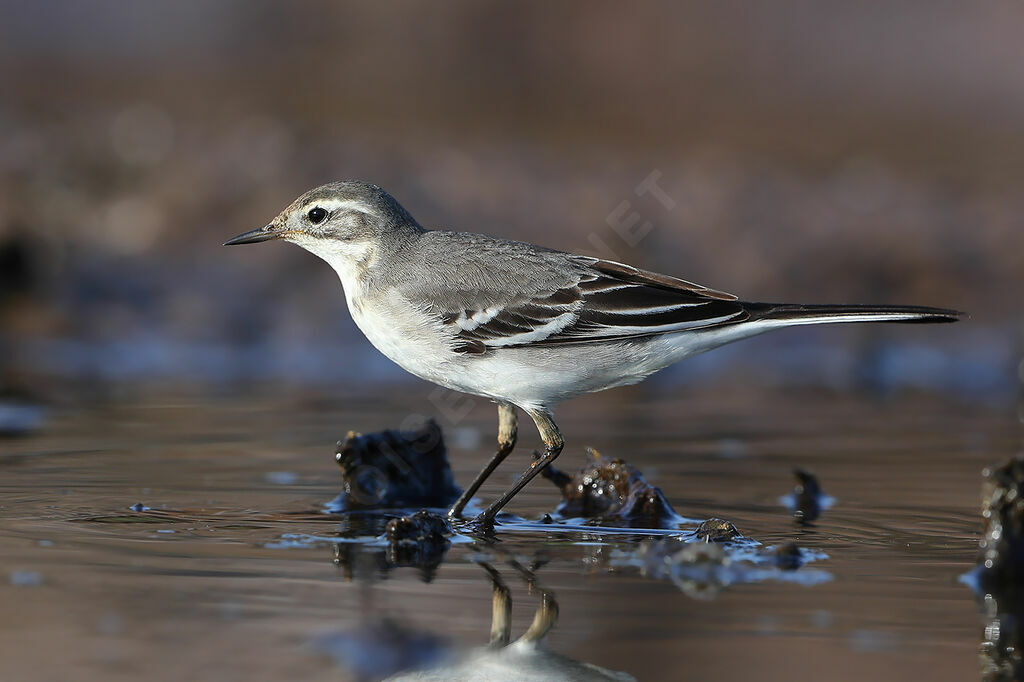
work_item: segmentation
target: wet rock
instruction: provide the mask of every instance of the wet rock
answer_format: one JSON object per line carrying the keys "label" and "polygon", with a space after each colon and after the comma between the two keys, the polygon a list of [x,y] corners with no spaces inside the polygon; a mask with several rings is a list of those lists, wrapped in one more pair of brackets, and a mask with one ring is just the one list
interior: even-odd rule
{"label": "wet rock", "polygon": [[985,682],[1000,682],[1024,679],[1024,465],[1024,459],[1017,457],[997,467],[984,470],[982,513],[984,521],[983,534],[980,542],[977,568],[968,581],[978,594],[984,625],[981,648],[982,678]]}
{"label": "wet rock", "polygon": [[718,518],[712,518],[704,521],[699,525],[696,531],[697,537],[707,543],[725,542],[742,536],[732,522]]}
{"label": "wet rock", "polygon": [[17,296],[27,295],[37,292],[45,280],[42,264],[51,260],[46,248],[41,242],[30,238],[27,233],[18,232],[0,240],[0,307]]}
{"label": "wet rock", "polygon": [[794,469],[793,473],[798,483],[791,492],[779,498],[779,502],[790,510],[796,523],[810,527],[823,511],[834,505],[835,499],[823,492],[817,478],[809,472],[801,469]]}
{"label": "wet rock", "polygon": [[775,566],[784,570],[797,570],[803,565],[804,561],[800,548],[795,542],[788,542],[775,548],[772,552],[770,557]]}
{"label": "wet rock", "polygon": [[459,493],[451,472],[441,430],[436,422],[429,420],[418,430],[405,432],[390,430],[363,435],[351,431],[343,442],[339,442],[336,452],[336,459],[343,472],[344,490],[330,505],[332,511],[381,508],[412,507],[444,507],[455,501]]}
{"label": "wet rock", "polygon": [[793,505],[793,516],[795,521],[802,525],[808,525],[812,523],[820,516],[822,509],[822,491],[817,479],[812,473],[796,468],[793,472],[798,482],[792,493]]}
{"label": "wet rock", "polygon": [[390,543],[411,543],[436,542],[444,540],[453,533],[445,518],[431,513],[426,510],[421,510],[410,516],[394,519],[387,524],[385,534]]}
{"label": "wet rock", "polygon": [[422,509],[411,516],[394,519],[386,524],[385,535],[388,541],[386,556],[389,565],[395,567],[408,566],[420,569],[423,579],[430,583],[450,545],[448,537],[452,535],[452,529],[444,518]]}
{"label": "wet rock", "polygon": [[450,545],[448,538],[453,531],[444,517],[422,510],[414,514],[392,519],[380,514],[359,514],[346,516],[339,533],[342,537],[369,540],[383,536],[387,542],[386,547],[375,547],[357,542],[339,542],[334,547],[334,562],[343,573],[347,579],[384,577],[394,568],[409,567],[419,569],[421,578],[426,582],[431,582]]}
{"label": "wet rock", "polygon": [[1019,583],[1024,587],[1024,506],[1024,458],[1014,458],[996,468],[987,468],[984,472],[982,511],[984,522],[983,535],[979,544],[979,555],[978,560],[986,584]]}
{"label": "wet rock", "polygon": [[563,517],[582,517],[592,520],[595,524],[641,528],[676,528],[683,519],[672,508],[660,490],[645,481],[641,472],[621,459],[608,460],[593,448],[587,448],[589,462],[573,477],[549,465],[541,474],[553,483],[562,491],[563,501],[554,512]]}

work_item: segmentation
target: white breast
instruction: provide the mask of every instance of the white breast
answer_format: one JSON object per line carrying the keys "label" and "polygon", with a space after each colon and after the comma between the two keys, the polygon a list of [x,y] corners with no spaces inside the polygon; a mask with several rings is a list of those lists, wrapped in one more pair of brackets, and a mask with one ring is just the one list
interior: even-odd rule
{"label": "white breast", "polygon": [[447,366],[450,357],[454,355],[449,342],[440,335],[440,326],[426,313],[417,309],[393,292],[366,292],[362,284],[362,273],[374,262],[375,254],[372,244],[308,238],[302,235],[297,235],[289,240],[322,258],[336,271],[342,284],[350,314],[357,325],[370,342],[387,357],[410,373],[433,382],[455,388],[445,377],[452,374]]}
{"label": "white breast", "polygon": [[373,298],[350,294],[346,287],[346,298],[352,318],[369,341],[388,358],[411,373],[436,382],[441,367],[452,352],[449,344],[444,341],[438,332],[437,326],[429,316],[413,307],[397,296],[380,295]]}

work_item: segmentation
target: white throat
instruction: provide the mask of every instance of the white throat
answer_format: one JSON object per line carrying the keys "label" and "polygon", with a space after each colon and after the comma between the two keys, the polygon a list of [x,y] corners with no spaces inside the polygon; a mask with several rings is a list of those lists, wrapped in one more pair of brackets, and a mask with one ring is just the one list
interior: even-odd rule
{"label": "white throat", "polygon": [[305,235],[290,235],[287,239],[326,261],[337,273],[345,291],[346,298],[351,305],[353,299],[358,298],[361,292],[361,281],[362,275],[375,258],[375,248],[369,242],[344,242],[339,240],[311,238]]}

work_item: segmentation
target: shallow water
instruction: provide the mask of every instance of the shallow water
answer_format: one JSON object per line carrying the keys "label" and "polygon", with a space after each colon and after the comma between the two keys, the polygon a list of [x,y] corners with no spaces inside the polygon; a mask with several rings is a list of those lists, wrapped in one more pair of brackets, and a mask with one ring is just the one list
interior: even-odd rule
{"label": "shallow water", "polygon": [[[674,398],[643,390],[625,390],[569,402],[557,414],[568,445],[558,464],[569,472],[582,465],[585,444],[638,466],[687,519],[730,519],[751,542],[728,550],[734,558],[795,540],[812,560],[796,571],[746,571],[732,585],[694,585],[638,568],[637,550],[646,535],[535,524],[559,502],[557,489],[539,478],[509,506],[524,521],[499,527],[495,543],[457,535],[437,568],[389,567],[384,543],[365,519],[325,514],[324,507],[341,488],[332,445],[351,428],[366,432],[401,425],[413,413],[437,415],[445,431],[456,479],[464,485],[490,454],[495,415],[490,405],[427,391],[395,391],[373,396],[250,395],[243,398],[125,398],[85,407],[51,409],[37,435],[0,441],[0,599],[7,617],[0,623],[0,680],[195,680],[373,679],[405,665],[447,662],[489,641],[493,568],[511,591],[513,640],[527,629],[544,594],[556,600],[559,617],[547,640],[554,653],[516,661],[514,670],[578,660],[644,679],[733,680],[977,680],[983,624],[976,598],[957,578],[970,568],[978,545],[980,470],[1020,450],[1019,425],[1013,408],[973,407],[921,395],[891,395],[884,401],[811,392],[700,393]],[[811,527],[796,526],[778,499],[793,488],[792,467],[812,470],[836,503]],[[489,500],[522,469],[537,438],[523,423],[519,448],[480,493]]]}

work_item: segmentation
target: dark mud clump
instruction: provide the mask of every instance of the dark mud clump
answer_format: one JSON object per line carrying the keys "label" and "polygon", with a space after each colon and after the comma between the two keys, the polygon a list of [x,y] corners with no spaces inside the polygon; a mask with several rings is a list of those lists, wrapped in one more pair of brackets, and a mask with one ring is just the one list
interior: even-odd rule
{"label": "dark mud clump", "polygon": [[351,431],[344,441],[338,443],[336,459],[343,472],[344,489],[331,505],[332,511],[406,507],[446,507],[458,497],[459,490],[455,485],[449,464],[441,430],[435,421],[430,420],[414,431],[389,430],[363,435]]}
{"label": "dark mud clump", "polygon": [[449,538],[452,534],[452,530],[445,519],[426,510],[422,510],[412,515],[389,519],[381,514],[362,514],[348,515],[345,519],[356,523],[348,524],[343,536],[368,538],[382,538],[387,541],[385,546],[367,545],[356,542],[340,542],[334,545],[334,562],[348,580],[377,576],[383,578],[395,568],[416,568],[424,582],[431,582],[450,547]]}
{"label": "dark mud clump", "polygon": [[798,545],[793,542],[788,542],[774,549],[770,554],[770,558],[775,566],[783,570],[795,571],[801,567],[805,562],[803,555]]}
{"label": "dark mud clump", "polygon": [[737,538],[742,537],[735,525],[726,520],[718,518],[711,518],[702,522],[697,528],[696,533],[698,538],[707,542],[726,542]]}
{"label": "dark mud clump", "polygon": [[447,537],[452,536],[452,530],[445,519],[423,509],[410,516],[391,520],[386,526],[385,535],[388,541],[387,560],[391,566],[413,566],[419,568],[428,582],[451,545]]}
{"label": "dark mud clump", "polygon": [[390,543],[422,543],[426,542],[437,543],[442,541],[446,542],[446,537],[453,533],[445,518],[432,514],[426,510],[421,510],[412,515],[391,520],[386,526],[385,535]]}
{"label": "dark mud clump", "polygon": [[999,682],[1024,679],[1024,459],[1017,457],[998,467],[985,469],[984,476],[982,510],[984,525],[979,547],[978,565],[975,574],[984,624],[981,648],[982,678],[985,682]]}
{"label": "dark mud clump", "polygon": [[794,506],[793,511],[793,518],[799,525],[810,525],[821,515],[823,495],[818,479],[811,473],[801,469],[795,469],[793,473],[797,480],[797,484],[793,491]]}
{"label": "dark mud clump", "polygon": [[983,535],[979,545],[979,562],[985,582],[989,584],[1024,584],[1024,458],[1015,458],[996,468],[987,468],[984,473],[982,512],[984,523]]}
{"label": "dark mud clump", "polygon": [[568,518],[583,517],[599,525],[621,526],[637,528],[676,528],[683,519],[672,508],[660,490],[646,482],[641,472],[621,459],[608,460],[592,448],[587,448],[588,464],[577,473],[571,476],[548,465],[541,474],[553,483],[562,491],[563,501],[556,510],[556,514]]}

